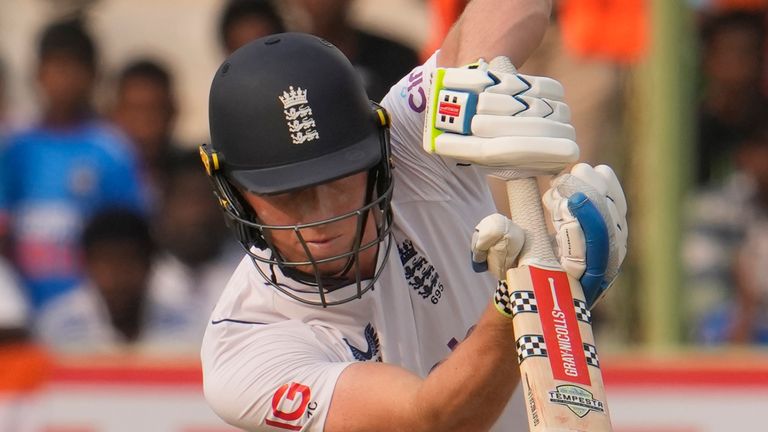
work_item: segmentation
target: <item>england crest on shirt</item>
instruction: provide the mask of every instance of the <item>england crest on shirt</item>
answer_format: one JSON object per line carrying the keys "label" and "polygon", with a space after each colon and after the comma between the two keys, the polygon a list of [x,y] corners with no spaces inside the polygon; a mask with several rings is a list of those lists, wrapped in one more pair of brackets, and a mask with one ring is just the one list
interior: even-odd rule
{"label": "england crest on shirt", "polygon": [[414,290],[417,295],[426,300],[428,299],[432,304],[438,304],[442,296],[444,288],[436,269],[415,247],[410,239],[405,239],[403,242],[398,244],[398,250],[405,273],[405,277],[410,287]]}

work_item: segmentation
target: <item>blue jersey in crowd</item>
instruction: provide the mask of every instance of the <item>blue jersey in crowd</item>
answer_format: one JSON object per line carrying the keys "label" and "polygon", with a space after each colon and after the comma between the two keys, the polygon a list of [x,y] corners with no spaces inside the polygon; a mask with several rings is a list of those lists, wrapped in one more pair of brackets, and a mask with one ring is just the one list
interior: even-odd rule
{"label": "blue jersey in crowd", "polygon": [[144,206],[135,159],[130,146],[116,131],[104,123],[94,120],[68,130],[55,130],[39,127],[11,136],[0,156],[0,214],[9,217],[14,261],[28,290],[30,300],[35,307],[39,307],[52,298],[79,285],[82,277],[79,242],[84,222],[98,210],[112,206],[127,207],[142,211]]}

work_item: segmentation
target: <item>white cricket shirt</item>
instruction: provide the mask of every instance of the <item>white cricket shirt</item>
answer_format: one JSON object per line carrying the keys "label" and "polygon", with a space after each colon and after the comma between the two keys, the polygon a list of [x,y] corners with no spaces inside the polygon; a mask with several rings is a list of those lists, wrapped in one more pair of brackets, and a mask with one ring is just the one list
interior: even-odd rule
{"label": "white cricket shirt", "polygon": [[[322,431],[337,378],[346,366],[357,361],[380,361],[400,365],[423,378],[462,341],[487,306],[497,282],[492,275],[473,273],[470,262],[470,240],[473,227],[484,217],[496,211],[483,173],[473,167],[426,153],[422,148],[422,129],[429,85],[427,79],[436,65],[434,56],[394,86],[382,102],[392,117],[391,139],[395,170],[393,245],[385,269],[372,290],[352,302],[323,309],[292,300],[269,285],[258,272],[250,256],[244,258],[227,285],[211,317],[202,346],[205,396],[216,413],[232,425],[251,431]],[[494,427],[494,431],[528,431],[521,390],[519,386],[504,415]],[[301,285],[277,273],[278,282],[301,290]],[[355,287],[349,286],[328,294],[329,300],[349,293]]]}

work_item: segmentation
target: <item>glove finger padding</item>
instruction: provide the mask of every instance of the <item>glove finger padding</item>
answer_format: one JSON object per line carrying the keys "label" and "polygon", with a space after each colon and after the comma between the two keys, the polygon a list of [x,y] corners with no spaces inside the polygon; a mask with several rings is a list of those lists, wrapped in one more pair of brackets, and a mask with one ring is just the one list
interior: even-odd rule
{"label": "glove finger padding", "polygon": [[[573,141],[566,138],[532,137],[510,137],[488,138],[468,137],[456,134],[445,133],[440,136],[439,154],[459,160],[463,160],[487,167],[508,168],[531,171],[536,173],[545,172],[555,172],[560,170],[572,161],[574,155],[569,146]],[[467,138],[474,142],[470,147],[473,152],[471,156],[467,156],[468,148]],[[514,160],[514,164],[510,165],[510,160]]]}
{"label": "glove finger padding", "polygon": [[575,134],[570,123],[571,111],[563,101],[563,87],[553,79],[489,70],[488,63],[481,61],[467,68],[438,68],[433,77],[426,120],[423,145],[426,151],[459,160],[490,167],[510,168],[535,173],[550,173],[557,172],[578,159],[579,151],[575,141]]}
{"label": "glove finger padding", "polygon": [[559,82],[551,78],[518,74],[502,73],[490,71],[490,75],[499,83],[488,87],[484,91],[491,93],[510,94],[515,95],[524,93],[532,97],[549,99],[561,102],[564,98],[564,88]]}
{"label": "glove finger padding", "polygon": [[476,271],[484,270],[483,266],[478,266],[474,264],[486,262],[488,270],[500,280],[504,280],[508,269],[512,268],[524,243],[525,237],[523,230],[506,217],[500,214],[493,214],[486,217],[478,223],[473,234],[471,244],[473,267]]}
{"label": "glove finger padding", "polygon": [[626,198],[623,190],[614,171],[608,165],[600,165],[595,167],[595,171],[603,177],[607,185],[607,190],[608,208],[611,215],[612,219],[616,224],[616,243],[618,247],[618,267],[622,264],[627,252],[628,231],[626,218],[627,208]]}
{"label": "glove finger padding", "polygon": [[546,118],[557,122],[566,123],[570,122],[571,118],[570,108],[565,103],[553,100],[522,95],[514,96],[506,94],[485,93],[481,93],[478,97],[476,114],[481,115],[535,117]]}
{"label": "glove finger padding", "polygon": [[501,116],[476,114],[473,118],[470,126],[474,137],[487,138],[514,137],[544,137],[554,139],[560,138],[571,141],[575,139],[575,133],[574,129],[571,125],[544,118],[517,116]]}

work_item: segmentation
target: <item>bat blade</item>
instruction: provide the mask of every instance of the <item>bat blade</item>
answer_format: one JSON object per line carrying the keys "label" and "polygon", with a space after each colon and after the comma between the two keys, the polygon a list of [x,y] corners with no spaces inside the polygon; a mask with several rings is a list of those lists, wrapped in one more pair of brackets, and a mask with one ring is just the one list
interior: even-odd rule
{"label": "bat blade", "polygon": [[531,432],[578,431],[612,431],[596,349],[591,329],[590,315],[578,282],[562,271],[533,265],[523,265],[508,272],[507,279],[514,316],[514,327],[524,395]]}
{"label": "bat blade", "polygon": [[534,178],[508,180],[506,184],[512,220],[525,231],[526,240],[520,258],[519,267],[508,270],[507,283],[522,380],[530,431],[535,432],[575,431],[608,432],[612,430],[591,323],[591,316],[580,283],[563,271],[553,252],[543,214],[537,182]]}

